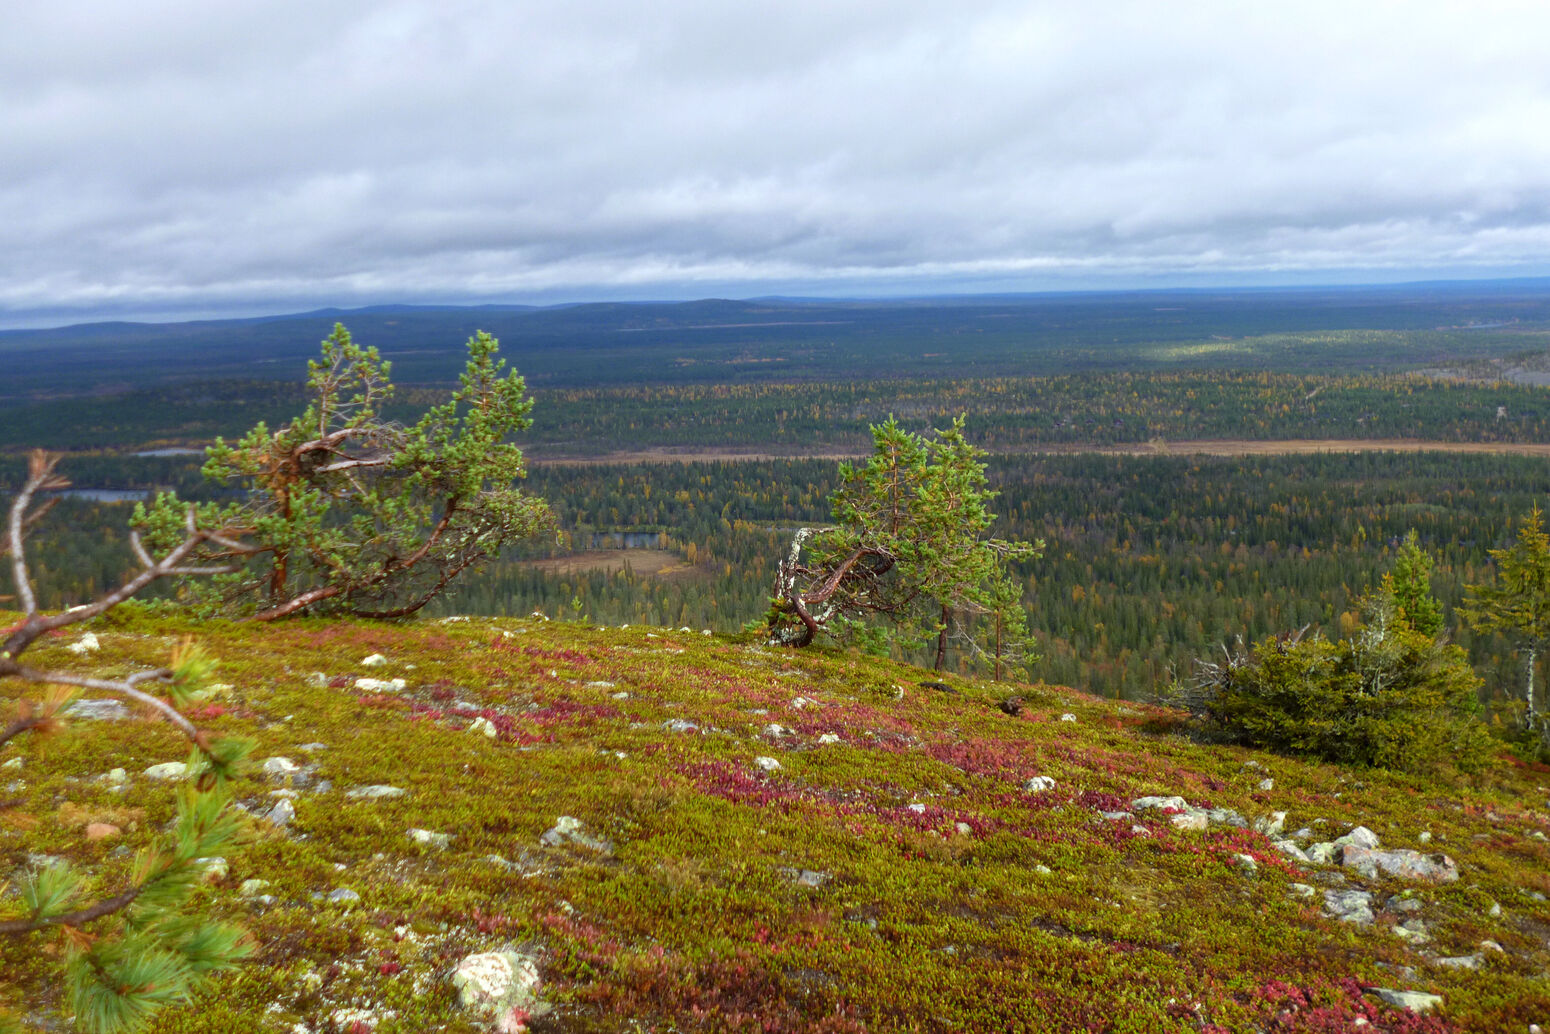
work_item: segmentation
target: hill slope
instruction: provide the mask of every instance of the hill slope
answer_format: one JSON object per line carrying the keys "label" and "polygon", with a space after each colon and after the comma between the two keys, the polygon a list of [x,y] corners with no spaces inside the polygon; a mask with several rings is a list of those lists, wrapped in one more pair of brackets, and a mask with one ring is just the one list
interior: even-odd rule
{"label": "hill slope", "polygon": [[[494,1029],[462,1008],[448,975],[469,954],[500,952],[542,981],[523,1014],[531,1031],[1521,1031],[1550,1022],[1550,851],[1545,772],[1507,763],[1468,787],[1197,744],[1175,733],[1178,716],[1049,687],[1022,687],[1021,715],[996,709],[1008,687],[950,677],[948,691],[921,685],[930,673],[844,653],[785,653],[679,629],[601,630],[531,621],[454,620],[401,627],[312,621],[265,629],[142,618],[95,627],[102,646],[88,665],[114,674],[162,660],[176,638],[193,633],[221,659],[225,696],[202,711],[205,725],[258,738],[258,759],[279,757],[236,787],[252,817],[253,844],[211,871],[217,908],[243,922],[261,944],[254,962],[194,1006],[164,1014],[155,1031],[466,1031]],[[165,726],[136,716],[82,720],[46,744],[23,741],[0,756],[0,863],[7,872],[46,852],[94,865],[114,887],[128,854],[171,817],[169,788],[142,771],[183,756],[181,741]],[[1301,864],[1267,835],[1234,824],[1283,811],[1291,843],[1309,849],[1363,825],[1388,849],[1447,853],[1461,876],[1450,883],[1388,875],[1367,851],[1363,868]],[[41,972],[52,943],[0,941],[0,1005],[20,1007],[38,1029],[69,1029]],[[1386,1005],[1372,987],[1436,993],[1442,1002],[1424,1017]],[[82,667],[61,639],[37,660]],[[88,841],[87,822],[114,823],[124,834]],[[94,775],[126,769],[125,786]]]}

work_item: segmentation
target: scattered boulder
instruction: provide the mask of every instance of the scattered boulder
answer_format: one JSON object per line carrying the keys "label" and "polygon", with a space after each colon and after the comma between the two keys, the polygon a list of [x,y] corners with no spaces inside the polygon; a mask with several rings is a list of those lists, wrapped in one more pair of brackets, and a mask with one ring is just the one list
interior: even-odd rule
{"label": "scattered boulder", "polygon": [[1054,789],[1057,783],[1052,777],[1044,776],[1034,776],[1024,782],[1021,787],[1025,792],[1038,793]]}
{"label": "scattered boulder", "polygon": [[353,788],[346,792],[346,797],[357,799],[389,799],[404,796],[406,791],[400,788],[385,784],[375,784]]}
{"label": "scattered boulder", "polygon": [[63,712],[66,717],[90,720],[115,721],[130,718],[130,710],[118,699],[85,699],[73,703]]}
{"label": "scattered boulder", "polygon": [[817,888],[832,879],[832,874],[821,871],[783,867],[779,870],[782,875],[789,879],[798,887]]}
{"label": "scattered boulder", "polygon": [[818,737],[817,742],[821,745],[828,745],[841,742],[841,738],[837,734],[831,733],[824,733]]}
{"label": "scattered boulder", "polygon": [[182,762],[168,762],[151,766],[144,770],[144,775],[153,779],[168,781],[182,779],[187,775],[187,765]]}
{"label": "scattered boulder", "polygon": [[1302,864],[1312,864],[1310,857],[1294,842],[1290,840],[1272,840],[1273,846],[1278,850],[1292,859]]}
{"label": "scattered boulder", "polygon": [[603,855],[610,855],[613,851],[613,845],[608,839],[592,835],[581,820],[571,816],[560,816],[554,826],[541,835],[540,842],[547,846],[557,847],[569,844]]}
{"label": "scattered boulder", "polygon": [[1271,778],[1266,778],[1257,783],[1257,788],[1261,791],[1268,792],[1274,789],[1274,780]]}
{"label": "scattered boulder", "polygon": [[449,846],[453,836],[449,834],[435,832],[421,828],[412,828],[407,831],[408,838],[417,843],[444,850]]}
{"label": "scattered boulder", "polygon": [[499,735],[499,730],[488,718],[478,715],[465,730],[471,733],[479,734],[491,739],[496,739]]}
{"label": "scattered boulder", "polygon": [[1410,1010],[1419,1013],[1425,1013],[1443,1003],[1442,996],[1417,991],[1399,990],[1377,987],[1373,987],[1367,990],[1389,1005]]}
{"label": "scattered boulder", "polygon": [[1295,897],[1306,898],[1314,898],[1318,893],[1317,889],[1310,885],[1299,883],[1292,883],[1288,885],[1288,893]]}
{"label": "scattered boulder", "polygon": [[402,692],[407,686],[407,682],[401,678],[389,680],[382,680],[370,678],[360,678],[355,680],[355,688],[367,692]]}
{"label": "scattered boulder", "polygon": [[763,756],[754,758],[754,765],[767,772],[771,772],[780,770],[782,766],[778,760],[772,757]]}
{"label": "scattered boulder", "polygon": [[1176,828],[1188,831],[1205,831],[1209,824],[1209,813],[1190,805],[1184,798],[1177,796],[1162,797],[1150,796],[1137,799],[1131,802],[1131,808],[1136,812],[1153,810],[1163,813]]}
{"label": "scattered boulder", "polygon": [[272,782],[285,783],[293,781],[296,776],[302,772],[302,767],[287,757],[275,756],[264,760],[260,767],[261,773]]}
{"label": "scattered boulder", "polygon": [[1254,829],[1271,837],[1275,837],[1282,833],[1287,815],[1286,811],[1274,811],[1255,820]]}
{"label": "scattered boulder", "polygon": [[1060,721],[1065,722],[1070,722],[1074,723],[1078,720],[1076,715],[1072,713],[1063,713],[1060,717]]}
{"label": "scattered boulder", "polygon": [[101,647],[97,636],[93,633],[87,632],[78,640],[67,647],[68,651],[79,656],[98,651]]}
{"label": "scattered boulder", "polygon": [[1246,828],[1249,824],[1242,814],[1233,809],[1221,808],[1207,810],[1207,817],[1210,822],[1225,824],[1240,828]]}
{"label": "scattered boulder", "polygon": [[281,799],[268,811],[262,816],[263,820],[278,828],[286,828],[295,817],[296,811],[294,806],[289,799]]}
{"label": "scattered boulder", "polygon": [[663,724],[663,728],[669,731],[677,733],[692,733],[699,731],[699,726],[694,722],[684,719],[671,719]]}
{"label": "scattered boulder", "polygon": [[359,893],[349,888],[341,888],[333,891],[327,895],[327,902],[334,904],[349,904],[358,903],[361,899]]}
{"label": "scattered boulder", "polygon": [[1347,868],[1355,869],[1367,878],[1376,878],[1380,872],[1402,879],[1433,883],[1454,882],[1460,877],[1456,863],[1445,854],[1429,854],[1403,849],[1383,851],[1353,845],[1345,845],[1340,851],[1340,863]]}
{"label": "scattered boulder", "polygon": [[541,981],[536,960],[530,956],[507,950],[466,956],[456,966],[450,978],[463,1008],[485,1022],[493,1022],[500,1034],[514,1034],[526,1030],[526,1022],[534,1011]]}
{"label": "scattered boulder", "polygon": [[1356,826],[1347,833],[1335,840],[1334,844],[1338,847],[1354,846],[1362,848],[1373,849],[1380,847],[1380,841],[1375,833],[1363,826]]}
{"label": "scattered boulder", "polygon": [[1334,865],[1337,849],[1335,844],[1331,842],[1320,842],[1312,845],[1306,850],[1306,855],[1312,864],[1323,866]]}
{"label": "scattered boulder", "polygon": [[1325,910],[1333,917],[1341,921],[1365,925],[1370,924],[1375,920],[1371,907],[1371,893],[1354,891],[1325,890],[1324,894]]}
{"label": "scattered boulder", "polygon": [[375,667],[384,665],[388,662],[386,657],[379,653],[367,656],[360,661],[360,665],[366,667]]}

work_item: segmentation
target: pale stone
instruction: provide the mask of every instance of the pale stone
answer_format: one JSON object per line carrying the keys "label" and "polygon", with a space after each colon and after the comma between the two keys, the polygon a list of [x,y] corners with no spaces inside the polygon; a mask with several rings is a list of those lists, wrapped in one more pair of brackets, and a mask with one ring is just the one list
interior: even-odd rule
{"label": "pale stone", "polygon": [[1418,991],[1398,990],[1375,987],[1370,990],[1387,1004],[1400,1008],[1408,1009],[1420,1013],[1424,1013],[1441,1004],[1444,1000],[1441,996]]}
{"label": "pale stone", "polygon": [[1044,776],[1034,776],[1024,782],[1021,787],[1025,792],[1038,793],[1054,789],[1057,783],[1052,777]]}
{"label": "pale stone", "polygon": [[831,733],[825,733],[819,736],[817,742],[822,745],[828,745],[838,743],[842,740],[837,734]]}
{"label": "pale stone", "polygon": [[1427,882],[1453,882],[1459,879],[1457,864],[1445,854],[1429,854],[1408,850],[1379,851],[1354,845],[1345,845],[1341,850],[1340,858],[1342,866],[1355,869],[1370,878],[1375,877],[1380,871],[1402,879]]}
{"label": "pale stone", "polygon": [[371,667],[375,667],[387,664],[387,658],[383,655],[378,653],[367,656],[360,661],[360,666]]}
{"label": "pale stone", "polygon": [[276,756],[265,759],[260,766],[262,774],[273,781],[285,781],[293,777],[301,771],[301,767],[289,758],[281,756]]}
{"label": "pale stone", "polygon": [[1360,924],[1372,924],[1374,917],[1371,908],[1371,894],[1366,892],[1326,890],[1324,893],[1325,907],[1330,914],[1344,922]]}
{"label": "pale stone", "polygon": [[770,723],[763,728],[762,735],[774,738],[784,737],[789,732],[786,728],[777,723]]}
{"label": "pale stone", "polygon": [[282,798],[263,816],[264,820],[279,828],[284,828],[295,818],[296,809],[289,799]]}
{"label": "pale stone", "polygon": [[408,683],[403,679],[382,680],[369,678],[360,678],[355,680],[355,688],[368,692],[399,692],[404,690]]}
{"label": "pale stone", "polygon": [[679,733],[690,733],[699,731],[699,726],[694,722],[684,719],[673,719],[663,723],[663,728],[669,731]]}
{"label": "pale stone", "polygon": [[1274,780],[1270,778],[1262,779],[1258,784],[1258,790],[1267,792],[1274,789]]}
{"label": "pale stone", "polygon": [[1060,721],[1065,722],[1075,722],[1078,720],[1076,715],[1071,713],[1063,713],[1060,717]]}
{"label": "pale stone", "polygon": [[1274,837],[1282,833],[1287,815],[1286,811],[1274,811],[1254,821],[1254,829],[1258,832]]}
{"label": "pale stone", "polygon": [[1305,864],[1311,864],[1311,858],[1296,844],[1290,840],[1275,840],[1272,845],[1295,861]]}
{"label": "pale stone", "polygon": [[330,903],[339,904],[351,904],[359,902],[361,899],[359,893],[352,889],[346,888],[340,888],[327,895],[327,899]]}
{"label": "pale stone", "polygon": [[780,770],[782,766],[778,760],[772,757],[762,756],[754,758],[754,764],[759,768],[765,771],[770,772]]}
{"label": "pale stone", "polygon": [[1311,863],[1318,865],[1325,866],[1334,864],[1337,850],[1336,845],[1331,842],[1320,842],[1312,845],[1307,849],[1306,854]]}
{"label": "pale stone", "polygon": [[78,701],[66,708],[64,713],[67,717],[94,720],[114,721],[128,718],[131,712],[121,701],[114,699],[88,699]]}
{"label": "pale stone", "polygon": [[406,791],[400,788],[384,784],[374,784],[355,788],[346,792],[346,797],[360,799],[384,799],[401,797],[405,795]]}
{"label": "pale stone", "polygon": [[24,762],[21,757],[17,757],[11,759],[0,766],[0,768],[12,770],[19,770],[23,768]]}
{"label": "pale stone", "polygon": [[182,762],[168,762],[148,767],[143,774],[148,777],[159,780],[174,780],[184,778],[187,772],[187,765]]}
{"label": "pale stone", "polygon": [[440,849],[446,849],[454,837],[450,834],[435,832],[421,828],[412,828],[407,831],[407,836],[416,843],[427,845]]}
{"label": "pale stone", "polygon": [[539,837],[542,844],[553,847],[570,844],[604,855],[610,854],[614,847],[608,839],[592,835],[580,819],[570,816],[559,816],[554,826]]}
{"label": "pale stone", "polygon": [[1380,845],[1380,840],[1372,831],[1363,826],[1357,826],[1334,841],[1335,845],[1341,847],[1350,845],[1370,849],[1377,849]]}
{"label": "pale stone", "polygon": [[82,655],[98,651],[101,645],[95,633],[87,632],[78,640],[67,647],[69,651],[77,655]]}
{"label": "pale stone", "polygon": [[478,716],[471,722],[466,731],[472,733],[480,734],[490,739],[496,739],[499,735],[499,730],[490,720],[482,716]]}
{"label": "pale stone", "polygon": [[541,982],[536,961],[532,957],[511,951],[501,951],[467,956],[458,963],[450,979],[458,994],[461,1006],[481,1019],[496,1024],[496,1029],[504,1034],[514,1034],[525,1029],[524,1019],[535,1004]]}

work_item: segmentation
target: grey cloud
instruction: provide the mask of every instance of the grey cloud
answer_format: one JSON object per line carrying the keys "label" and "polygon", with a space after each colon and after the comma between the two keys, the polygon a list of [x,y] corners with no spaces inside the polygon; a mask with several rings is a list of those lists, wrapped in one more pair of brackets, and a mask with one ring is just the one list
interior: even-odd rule
{"label": "grey cloud", "polygon": [[0,14],[0,322],[29,312],[135,310],[598,294],[693,294],[702,287],[812,285],[830,290],[919,289],[960,281],[1032,289],[1081,277],[1227,276],[1285,271],[1550,271],[1550,65],[1541,59],[1550,13],[1541,3],[1106,3],[625,2],[277,3],[241,5],[21,1]]}

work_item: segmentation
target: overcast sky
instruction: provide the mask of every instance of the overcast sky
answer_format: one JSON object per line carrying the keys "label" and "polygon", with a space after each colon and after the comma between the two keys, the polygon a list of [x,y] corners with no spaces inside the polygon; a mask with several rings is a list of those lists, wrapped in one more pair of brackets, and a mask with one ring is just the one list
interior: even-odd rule
{"label": "overcast sky", "polygon": [[266,312],[363,303],[885,293],[1241,282],[1300,283],[1550,273],[1550,3],[1119,0],[849,3],[844,0],[498,0],[303,0],[6,0],[0,4],[0,326],[101,316]]}

